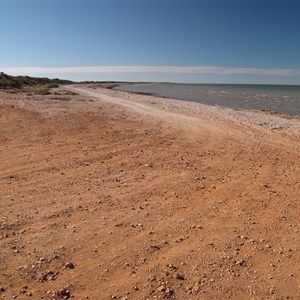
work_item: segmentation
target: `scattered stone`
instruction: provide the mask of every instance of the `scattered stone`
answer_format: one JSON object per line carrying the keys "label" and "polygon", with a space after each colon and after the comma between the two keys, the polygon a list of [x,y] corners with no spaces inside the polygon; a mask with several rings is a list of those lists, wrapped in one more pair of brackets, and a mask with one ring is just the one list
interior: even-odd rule
{"label": "scattered stone", "polygon": [[160,250],[161,246],[158,244],[153,244],[155,245],[151,245],[150,248],[157,250]]}
{"label": "scattered stone", "polygon": [[183,241],[184,241],[184,237],[182,237],[180,238],[175,240],[174,242],[179,243]]}
{"label": "scattered stone", "polygon": [[56,280],[58,273],[59,272],[48,271],[43,273],[42,272],[39,276],[38,274],[37,280],[40,282],[48,281],[52,281]]}
{"label": "scattered stone", "polygon": [[69,262],[65,264],[64,268],[69,269],[74,269],[75,267],[75,265],[71,262]]}
{"label": "scattered stone", "polygon": [[148,281],[152,281],[151,282],[158,280],[157,279],[155,275],[149,275],[148,280]]}
{"label": "scattered stone", "polygon": [[156,289],[156,293],[157,292],[161,294],[163,299],[172,297],[174,294],[174,290],[170,288],[165,286],[166,285],[162,285]]}
{"label": "scattered stone", "polygon": [[242,260],[236,262],[236,265],[239,266],[245,266],[245,262],[242,258]]}
{"label": "scattered stone", "polygon": [[71,293],[68,289],[64,288],[60,290],[57,294],[58,296],[64,299],[69,299],[71,297]]}
{"label": "scattered stone", "polygon": [[163,293],[166,289],[167,288],[163,285],[162,285],[158,287],[157,290],[158,292],[162,292]]}
{"label": "scattered stone", "polygon": [[20,291],[20,293],[25,294],[27,293],[28,286],[24,286]]}
{"label": "scattered stone", "polygon": [[269,292],[271,295],[275,293],[275,288],[273,287],[269,289]]}
{"label": "scattered stone", "polygon": [[179,269],[173,264],[168,264],[170,265],[167,265],[170,269],[175,270]]}
{"label": "scattered stone", "polygon": [[176,273],[174,276],[175,279],[181,280],[185,280],[185,278],[182,274]]}

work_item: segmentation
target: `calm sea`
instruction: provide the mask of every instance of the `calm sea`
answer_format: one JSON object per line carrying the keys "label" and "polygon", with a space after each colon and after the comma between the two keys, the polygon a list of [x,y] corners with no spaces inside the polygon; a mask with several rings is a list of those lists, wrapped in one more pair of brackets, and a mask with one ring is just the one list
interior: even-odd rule
{"label": "calm sea", "polygon": [[248,109],[269,110],[285,114],[294,115],[300,115],[300,86],[284,85],[252,85],[230,84],[192,84],[158,83],[147,83],[145,84],[131,84],[118,86],[113,89],[125,91],[148,93],[160,96],[203,103],[210,105],[215,105],[224,106],[237,109]]}

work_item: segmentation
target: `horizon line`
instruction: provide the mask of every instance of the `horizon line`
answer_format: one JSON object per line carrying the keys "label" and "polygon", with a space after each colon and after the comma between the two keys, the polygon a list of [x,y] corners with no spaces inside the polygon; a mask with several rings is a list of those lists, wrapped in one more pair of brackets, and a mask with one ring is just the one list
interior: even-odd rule
{"label": "horizon line", "polygon": [[143,65],[127,66],[121,65],[119,66],[97,66],[51,67],[0,67],[0,72],[9,73],[13,75],[47,74],[55,73],[58,74],[93,74],[102,73],[107,74],[152,73],[177,74],[198,74],[233,75],[237,74],[252,75],[275,76],[300,76],[300,69],[268,68],[261,68],[239,67],[206,66],[147,66]]}

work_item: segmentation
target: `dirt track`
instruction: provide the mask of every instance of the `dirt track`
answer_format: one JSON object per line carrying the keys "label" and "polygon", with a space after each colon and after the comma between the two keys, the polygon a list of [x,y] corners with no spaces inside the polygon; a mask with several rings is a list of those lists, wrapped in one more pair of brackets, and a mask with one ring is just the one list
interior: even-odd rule
{"label": "dirt track", "polygon": [[238,112],[177,101],[84,87],[68,87],[73,91],[80,91],[81,95],[68,95],[60,89],[59,95],[35,96],[0,94],[0,271],[0,299],[60,299],[71,297],[77,299],[300,299],[300,269],[299,134],[299,120],[286,120],[250,113]]}

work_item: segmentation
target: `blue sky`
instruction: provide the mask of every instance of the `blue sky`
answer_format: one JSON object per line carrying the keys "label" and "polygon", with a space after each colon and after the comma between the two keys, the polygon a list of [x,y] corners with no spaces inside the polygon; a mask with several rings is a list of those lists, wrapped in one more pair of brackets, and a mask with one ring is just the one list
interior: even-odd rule
{"label": "blue sky", "polygon": [[21,74],[66,78],[77,80],[113,80],[236,83],[267,83],[300,84],[300,0],[114,0],[0,0],[0,70],[14,75]]}

